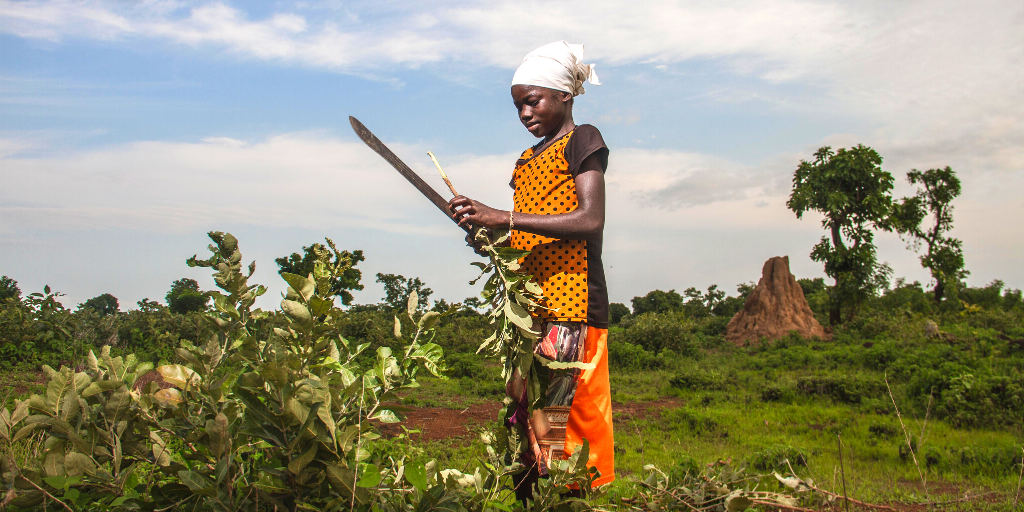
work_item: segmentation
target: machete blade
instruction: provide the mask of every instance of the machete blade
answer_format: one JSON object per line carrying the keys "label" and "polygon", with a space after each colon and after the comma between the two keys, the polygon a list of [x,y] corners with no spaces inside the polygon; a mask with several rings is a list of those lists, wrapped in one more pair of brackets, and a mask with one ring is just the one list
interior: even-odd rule
{"label": "machete blade", "polygon": [[[432,187],[425,182],[358,120],[350,115],[350,122],[355,132],[364,143],[381,156],[389,163],[418,190],[450,219],[454,221],[448,208],[448,201],[443,199]],[[465,231],[470,232],[469,226],[462,226]]]}

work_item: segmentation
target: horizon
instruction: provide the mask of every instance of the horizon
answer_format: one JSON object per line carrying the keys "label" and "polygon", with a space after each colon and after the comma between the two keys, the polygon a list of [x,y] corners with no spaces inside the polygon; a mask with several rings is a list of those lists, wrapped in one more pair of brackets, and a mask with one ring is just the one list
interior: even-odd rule
{"label": "horizon", "polygon": [[[362,290],[353,292],[356,303],[376,303],[383,295],[376,272],[418,277],[435,292],[430,298],[458,302],[478,291],[467,284],[476,274],[460,231],[353,134],[346,118],[353,114],[444,197],[449,194],[425,152],[432,150],[459,191],[501,209],[512,204],[506,180],[519,153],[536,142],[517,120],[507,86],[521,57],[537,46],[562,39],[587,46],[583,61],[595,64],[602,83],[576,99],[574,118],[600,128],[610,149],[604,259],[612,303],[657,290],[718,287],[733,296],[737,284],[757,281],[767,258],[788,255],[796,278],[826,277],[809,253],[824,232],[817,214],[798,219],[785,205],[794,169],[820,147],[872,146],[895,179],[894,198],[912,194],[906,172],[951,166],[964,185],[955,202],[953,236],[963,240],[969,286],[984,286],[998,278],[1011,288],[1024,288],[1024,227],[1017,221],[1024,212],[1024,62],[1024,5],[1013,2],[890,4],[773,0],[755,5],[666,2],[625,8],[613,2],[547,6],[561,26],[518,15],[509,5],[441,2],[407,8],[395,4],[315,2],[256,5],[201,1],[128,3],[0,0],[0,275],[17,280],[24,295],[49,287],[64,294],[68,307],[108,292],[126,309],[143,298],[162,301],[173,280],[187,277],[213,289],[208,271],[184,266],[185,258],[205,252],[208,231],[228,231],[238,237],[245,260],[258,262],[254,280],[270,289],[256,305],[271,309],[285,287],[273,260],[330,236],[341,249],[364,251]],[[896,234],[878,233],[878,261],[890,263],[896,277],[928,284],[931,277]]]}

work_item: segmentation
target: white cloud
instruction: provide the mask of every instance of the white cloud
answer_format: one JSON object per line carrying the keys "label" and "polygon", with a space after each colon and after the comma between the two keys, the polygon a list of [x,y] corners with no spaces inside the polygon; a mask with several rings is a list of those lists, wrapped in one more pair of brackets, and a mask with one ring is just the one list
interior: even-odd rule
{"label": "white cloud", "polygon": [[[198,143],[144,142],[47,158],[2,157],[0,165],[0,268],[31,286],[58,285],[76,302],[109,291],[127,304],[156,295],[185,271],[179,261],[205,244],[202,233],[213,228],[242,232],[248,258],[258,258],[262,281],[278,291],[272,259],[326,235],[337,238],[345,247],[367,250],[364,279],[369,289],[356,295],[359,301],[377,301],[380,295],[372,280],[375,271],[420,276],[443,297],[457,300],[473,293],[469,253],[460,243],[461,234],[378,156],[360,143],[309,133],[292,133],[252,142],[214,136]],[[800,221],[785,207],[786,189],[772,184],[789,180],[792,168],[775,161],[752,167],[705,155],[672,151],[625,148],[614,151],[609,170],[605,259],[613,301],[623,301],[650,290],[719,284],[728,291],[737,283],[755,280],[765,258],[790,254],[794,272],[801,277],[821,275],[821,268],[806,256],[823,231],[813,217]],[[977,284],[1000,278],[1019,288],[1024,282],[1018,263],[1024,226],[991,222],[1017,217],[1023,204],[1013,191],[1021,189],[1024,171],[992,184],[980,176],[964,176],[966,195],[957,202],[957,235],[965,241],[968,265]],[[506,186],[516,154],[438,156],[459,191],[500,208],[509,208],[512,193]],[[892,263],[898,274],[927,281],[915,258],[895,236],[880,236],[880,259]],[[392,149],[444,195],[444,186],[421,147],[391,143]],[[194,245],[163,247],[151,239],[188,240]],[[160,261],[134,255],[160,252]],[[273,294],[262,305],[272,306]]]}
{"label": "white cloud", "polygon": [[351,3],[339,10],[323,4],[295,4],[258,18],[226,3],[156,0],[133,4],[102,0],[0,0],[0,30],[21,37],[59,41],[70,38],[129,41],[149,39],[169,41],[205,51],[214,50],[245,58],[321,68],[388,80],[394,69],[447,61],[445,68],[456,79],[479,65],[513,68],[524,53],[544,41],[564,39],[587,43],[587,57],[605,65],[648,63],[655,67],[701,59],[717,59],[735,72],[769,81],[813,85],[825,98],[773,97],[754,91],[723,90],[709,85],[709,101],[738,101],[769,98],[783,109],[799,109],[803,103],[819,105],[829,113],[853,114],[877,127],[874,133],[860,135],[861,140],[920,154],[946,150],[1004,170],[1020,169],[1024,158],[1024,80],[1020,80],[1024,62],[1024,3],[1015,0],[903,2],[868,1],[855,3],[796,0],[768,0],[757,2],[656,1],[637,3],[602,0],[586,2],[433,2],[414,9],[405,4]]}

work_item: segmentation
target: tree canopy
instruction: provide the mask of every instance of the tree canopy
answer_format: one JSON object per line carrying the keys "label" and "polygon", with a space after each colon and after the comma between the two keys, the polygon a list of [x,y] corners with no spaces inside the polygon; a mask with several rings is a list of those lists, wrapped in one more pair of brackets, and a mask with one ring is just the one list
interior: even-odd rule
{"label": "tree canopy", "polygon": [[108,293],[106,293],[90,299],[79,305],[79,309],[91,309],[103,316],[115,314],[119,311],[119,306],[117,298]]}
{"label": "tree canopy", "polygon": [[684,304],[682,296],[673,289],[667,292],[660,290],[652,290],[642,297],[634,297],[631,301],[633,310],[633,314],[638,315],[651,312],[660,313],[682,310]]}
{"label": "tree canopy", "polygon": [[425,284],[418,278],[406,278],[402,275],[377,273],[376,278],[376,282],[383,284],[385,289],[384,304],[392,310],[401,310],[406,308],[408,298],[413,291],[417,292],[418,296],[418,305],[420,309],[427,308],[429,304],[429,297],[432,293],[432,289],[425,287]]}
{"label": "tree canopy", "polygon": [[[365,260],[362,250],[348,251],[344,250],[335,254],[334,264],[338,264],[347,259],[352,264],[344,272],[332,279],[331,293],[340,298],[343,305],[348,305],[352,304],[353,296],[349,290],[361,290],[365,287],[360,283],[362,275],[361,270],[355,268],[356,264]],[[305,277],[312,273],[317,259],[316,250],[326,251],[327,247],[319,243],[314,243],[309,246],[304,246],[302,254],[294,253],[289,256],[276,258],[276,262],[279,267],[279,274],[287,272]]]}
{"label": "tree canopy", "polygon": [[185,313],[205,310],[207,302],[209,301],[208,295],[201,291],[197,281],[187,278],[183,278],[173,282],[171,288],[165,296],[169,310],[173,313]]}
{"label": "tree canopy", "polygon": [[10,298],[12,298],[17,301],[21,299],[21,291],[16,281],[6,276],[0,276],[0,301]]}
{"label": "tree canopy", "polygon": [[834,151],[828,146],[819,149],[811,162],[801,161],[794,174],[792,191],[787,205],[800,219],[808,210],[823,214],[822,226],[829,231],[831,238],[823,236],[811,253],[812,260],[824,263],[825,273],[836,281],[830,293],[830,323],[837,324],[842,321],[841,310],[847,308],[848,318],[855,316],[859,304],[885,284],[891,272],[888,266],[877,262],[876,248],[873,242],[873,229],[892,231],[891,215],[893,208],[892,190],[894,181],[892,175],[881,168],[882,157],[868,146],[858,145],[852,148]]}
{"label": "tree canopy", "polygon": [[[922,172],[915,169],[908,173],[907,180],[912,184],[920,186],[915,196],[904,199],[897,209],[897,229],[915,251],[925,250],[920,259],[922,266],[929,270],[935,282],[933,297],[938,304],[951,289],[954,293],[959,284],[969,273],[965,268],[961,240],[946,236],[953,227],[952,201],[961,194],[961,184],[954,171],[948,166],[942,169],[931,169]],[[923,227],[922,222],[930,215],[932,219],[930,226]]]}

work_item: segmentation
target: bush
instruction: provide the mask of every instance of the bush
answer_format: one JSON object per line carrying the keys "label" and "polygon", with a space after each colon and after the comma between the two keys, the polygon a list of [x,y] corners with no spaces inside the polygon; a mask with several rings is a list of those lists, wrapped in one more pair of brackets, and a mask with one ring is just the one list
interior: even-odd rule
{"label": "bush", "polygon": [[666,366],[666,360],[645,350],[641,347],[628,342],[620,341],[608,344],[608,355],[609,363],[612,367],[631,370],[650,370],[662,368]]}
{"label": "bush", "polygon": [[630,319],[628,323],[624,322],[623,326],[625,329],[622,335],[624,341],[639,346],[652,353],[659,353],[666,348],[682,356],[692,356],[696,353],[702,337],[692,332],[692,324],[680,313],[670,313],[660,314],[646,313]]}
{"label": "bush", "polygon": [[797,389],[802,393],[809,396],[821,396],[830,398],[837,402],[852,404],[859,404],[866,398],[872,398],[880,396],[886,393],[884,383],[869,379],[860,378],[856,376],[831,374],[827,375],[800,377],[797,382]]}
{"label": "bush", "polygon": [[760,471],[776,471],[784,474],[789,471],[790,464],[793,468],[800,467],[806,467],[808,463],[807,457],[800,449],[787,445],[782,445],[776,444],[764,450],[751,455],[749,461],[751,467]]}
{"label": "bush", "polygon": [[669,379],[670,385],[675,388],[685,390],[701,390],[705,391],[722,390],[726,388],[726,380],[724,376],[713,370],[709,370],[694,368],[684,370]]}
{"label": "bush", "polygon": [[663,412],[660,428],[671,430],[682,430],[687,432],[694,436],[705,436],[714,434],[727,435],[724,431],[721,431],[719,424],[711,417],[697,410],[688,408],[678,408]]}

